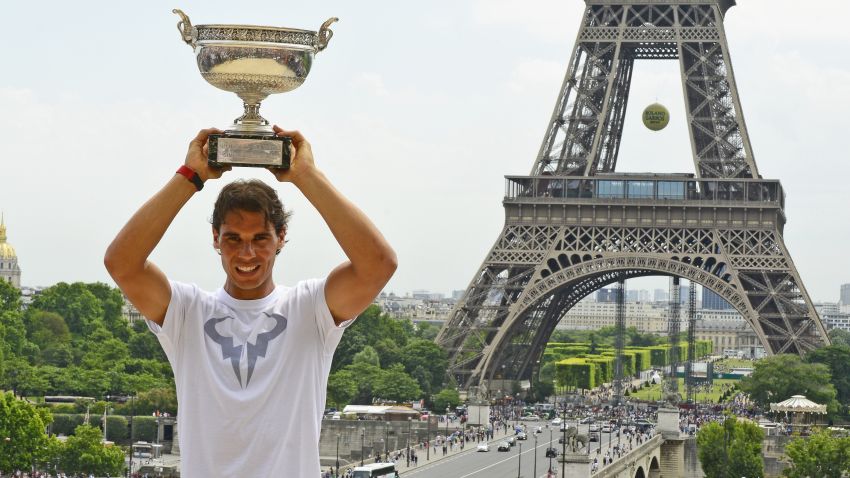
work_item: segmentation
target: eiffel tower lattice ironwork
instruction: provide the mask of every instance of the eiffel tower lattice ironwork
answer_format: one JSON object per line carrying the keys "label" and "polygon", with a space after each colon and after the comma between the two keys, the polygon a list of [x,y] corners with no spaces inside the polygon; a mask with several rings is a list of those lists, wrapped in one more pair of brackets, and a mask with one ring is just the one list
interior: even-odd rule
{"label": "eiffel tower lattice ironwork", "polygon": [[[678,276],[714,291],[735,307],[752,327],[768,353],[803,353],[828,343],[827,335],[783,241],[785,196],[779,181],[764,179],[758,173],[743,116],[722,21],[735,0],[588,0],[566,76],[530,176],[506,176],[504,228],[436,339],[449,353],[449,371],[461,388],[487,395],[487,388],[508,390],[518,380],[529,380],[535,374],[547,340],[564,314],[583,297],[622,278],[656,275]],[[679,60],[695,174],[632,174],[615,172],[635,60]]]}

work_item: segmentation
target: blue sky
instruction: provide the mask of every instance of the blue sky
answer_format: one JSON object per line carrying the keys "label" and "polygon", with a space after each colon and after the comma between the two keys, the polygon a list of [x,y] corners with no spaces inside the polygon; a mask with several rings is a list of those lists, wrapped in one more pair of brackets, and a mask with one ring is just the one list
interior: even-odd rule
{"label": "blue sky", "polygon": [[[398,251],[401,266],[387,289],[401,293],[420,288],[443,292],[465,288],[502,228],[503,175],[528,174],[542,139],[572,50],[584,3],[578,0],[392,2],[388,1],[258,2],[191,1],[157,2],[8,2],[3,8],[0,42],[5,45],[0,83],[0,206],[9,229],[9,242],[17,249],[25,285],[49,285],[59,281],[110,281],[101,263],[104,248],[133,211],[170,178],[183,159],[189,139],[202,127],[227,125],[242,109],[237,97],[207,85],[198,73],[191,50],[180,39],[171,8],[182,8],[195,23],[244,23],[315,29],[328,17],[339,16],[329,48],[318,56],[307,82],[298,90],[266,99],[262,111],[273,122],[300,129],[312,143],[318,164],[344,193],[368,213]],[[814,300],[837,300],[839,283],[850,282],[848,203],[847,113],[850,109],[850,34],[844,26],[850,7],[841,0],[816,1],[817,8],[788,0],[743,0],[727,14],[726,27],[734,69],[756,160],[763,177],[781,179],[787,195],[786,242]],[[636,67],[618,171],[693,172],[677,63],[641,62]],[[208,219],[220,184],[210,184],[184,208],[152,258],[172,279],[197,282],[207,290],[219,286],[224,278],[212,247]],[[280,186],[281,199],[295,211],[286,251],[276,273],[281,283],[323,275],[344,258],[318,216],[290,185]],[[657,99],[670,108],[671,126],[657,134],[640,126],[640,110]],[[239,169],[228,176],[273,178],[265,171]]]}

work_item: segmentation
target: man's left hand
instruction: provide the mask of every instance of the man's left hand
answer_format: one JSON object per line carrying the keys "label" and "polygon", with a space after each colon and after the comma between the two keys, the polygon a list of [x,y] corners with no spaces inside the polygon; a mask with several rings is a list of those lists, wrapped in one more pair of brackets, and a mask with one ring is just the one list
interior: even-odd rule
{"label": "man's left hand", "polygon": [[301,177],[315,169],[315,165],[312,150],[310,144],[299,131],[295,130],[291,131],[283,129],[276,125],[273,128],[277,136],[286,136],[291,138],[290,154],[291,153],[290,167],[286,169],[270,167],[266,169],[272,172],[277,179],[282,182],[290,182],[296,184]]}

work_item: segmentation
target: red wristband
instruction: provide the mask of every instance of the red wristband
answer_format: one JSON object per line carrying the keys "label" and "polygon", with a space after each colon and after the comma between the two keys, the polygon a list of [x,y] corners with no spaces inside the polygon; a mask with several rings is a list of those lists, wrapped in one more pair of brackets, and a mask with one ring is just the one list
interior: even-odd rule
{"label": "red wristband", "polygon": [[195,170],[185,165],[183,165],[175,172],[183,176],[188,180],[193,183],[198,192],[203,189],[204,183],[199,176]]}

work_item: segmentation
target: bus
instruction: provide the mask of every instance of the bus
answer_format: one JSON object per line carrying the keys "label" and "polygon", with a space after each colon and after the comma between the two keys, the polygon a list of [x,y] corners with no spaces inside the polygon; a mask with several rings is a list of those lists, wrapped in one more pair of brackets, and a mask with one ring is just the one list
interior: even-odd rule
{"label": "bus", "polygon": [[398,476],[395,467],[394,463],[376,463],[355,467],[352,469],[353,473],[352,478],[363,478],[380,477],[393,478]]}

